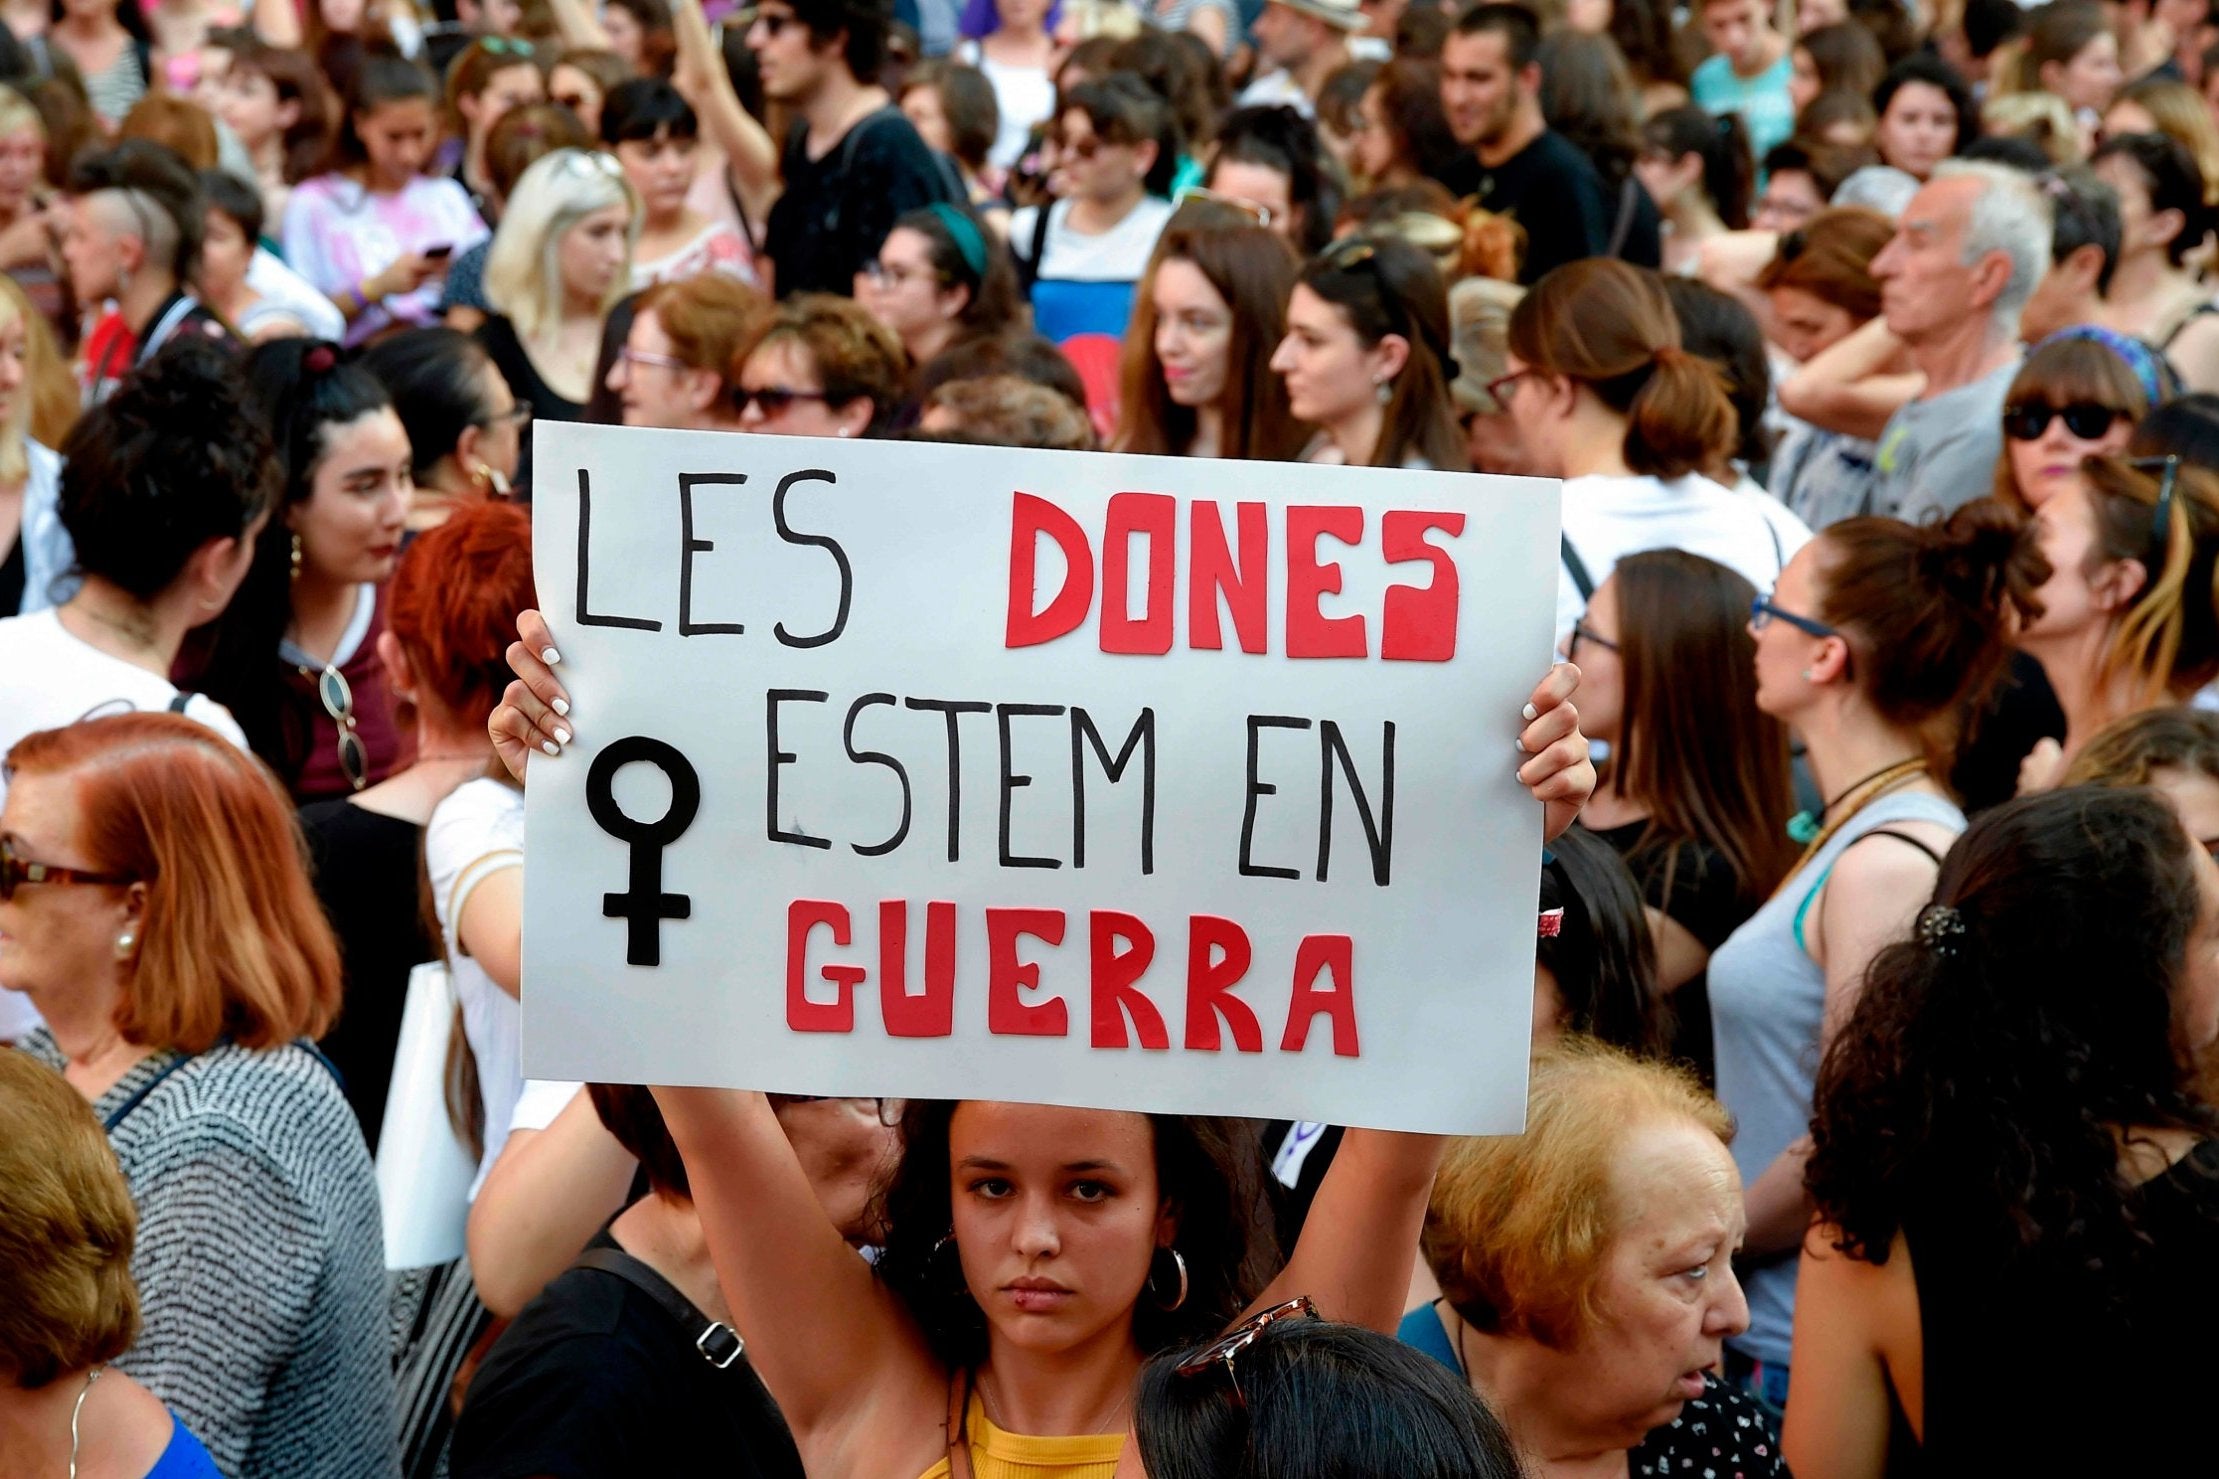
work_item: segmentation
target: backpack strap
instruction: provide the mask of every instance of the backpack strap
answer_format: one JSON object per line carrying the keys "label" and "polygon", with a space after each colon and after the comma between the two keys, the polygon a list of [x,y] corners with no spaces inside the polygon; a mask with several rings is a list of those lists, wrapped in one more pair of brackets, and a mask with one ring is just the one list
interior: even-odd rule
{"label": "backpack strap", "polygon": [[1565,569],[1570,575],[1583,603],[1591,602],[1596,587],[1588,568],[1566,535],[1560,533],[1560,555]]}
{"label": "backpack strap", "polygon": [[1029,238],[1029,254],[1018,258],[1017,265],[1021,293],[1029,301],[1040,277],[1041,265],[1049,230],[1049,217],[1055,201],[1049,198],[1035,207],[1036,217]]}

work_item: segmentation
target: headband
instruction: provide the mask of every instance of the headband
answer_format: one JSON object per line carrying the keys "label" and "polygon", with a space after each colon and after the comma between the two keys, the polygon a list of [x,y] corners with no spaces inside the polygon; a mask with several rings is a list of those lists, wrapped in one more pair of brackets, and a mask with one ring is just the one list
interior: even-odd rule
{"label": "headband", "polygon": [[946,202],[933,202],[927,208],[947,229],[966,265],[975,277],[982,280],[986,274],[988,259],[986,246],[978,227],[968,214]]}
{"label": "headband", "polygon": [[2169,397],[2167,391],[2178,391],[2178,376],[2160,353],[2142,341],[2100,325],[2082,324],[2058,330],[2035,346],[2036,351],[2048,344],[2075,341],[2093,342],[2107,348],[2125,364],[2135,376],[2144,394],[2147,407],[2153,409]]}

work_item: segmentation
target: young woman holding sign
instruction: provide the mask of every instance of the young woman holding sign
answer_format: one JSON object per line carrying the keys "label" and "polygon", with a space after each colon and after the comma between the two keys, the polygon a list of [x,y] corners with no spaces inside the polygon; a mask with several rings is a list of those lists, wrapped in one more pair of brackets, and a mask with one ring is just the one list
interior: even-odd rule
{"label": "young woman holding sign", "polygon": [[[877,1479],[989,1479],[1007,1473],[1097,1479],[1139,1472],[1125,1439],[1133,1381],[1151,1353],[1211,1336],[1249,1310],[1308,1294],[1324,1316],[1391,1331],[1400,1315],[1429,1186],[1444,1143],[1436,1137],[1351,1130],[1319,1194],[1307,1229],[1276,1278],[1251,1133],[1237,1121],[970,1101],[913,1104],[904,1115],[904,1157],[889,1193],[884,1257],[874,1272],[828,1222],[764,1094],[659,1088],[655,1093],[686,1163],[719,1281],[812,1474]],[[1545,809],[1546,834],[1563,832],[1595,781],[1571,703],[1578,670],[1559,664],[1531,695],[1518,776]],[[557,656],[545,621],[526,611],[509,656],[519,676],[488,726],[506,763],[521,776],[532,747],[554,755],[572,740],[570,700],[545,659]]]}

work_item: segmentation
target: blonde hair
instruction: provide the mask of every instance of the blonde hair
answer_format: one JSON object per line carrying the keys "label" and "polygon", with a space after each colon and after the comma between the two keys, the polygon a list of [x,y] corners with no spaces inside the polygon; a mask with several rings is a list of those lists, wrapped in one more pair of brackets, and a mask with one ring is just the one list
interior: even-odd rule
{"label": "blonde hair", "polygon": [[2084,163],[2086,152],[2078,124],[2070,107],[2055,94],[2044,90],[1991,94],[1981,106],[1981,122],[1986,135],[2021,137],[2039,146],[2053,165]]}
{"label": "blonde hair", "polygon": [[43,142],[49,138],[43,117],[32,103],[12,85],[0,84],[0,137],[25,129],[36,133]]}
{"label": "blonde hair", "polygon": [[2,273],[0,276],[0,332],[20,323],[25,336],[25,394],[16,395],[0,424],[0,487],[21,483],[29,474],[28,439],[36,386],[33,371],[34,350],[32,343],[36,316],[12,277]]}
{"label": "blonde hair", "polygon": [[115,1359],[130,1348],[140,1326],[138,1301],[129,1268],[136,1230],[135,1206],[106,1136],[88,1103],[61,1076],[27,1055],[0,1050],[0,1183],[8,1192],[0,1201],[0,1380],[29,1390],[44,1387],[62,1376]]}
{"label": "blonde hair", "polygon": [[1683,1121],[1729,1143],[1733,1124],[1724,1109],[1686,1069],[1643,1060],[1591,1039],[1570,1038],[1534,1059],[1524,1135],[1453,1141],[1434,1185],[1422,1235],[1422,1250],[1446,1299],[1467,1324],[1490,1334],[1529,1338],[1558,1349],[1569,1347],[1597,1320],[1599,1287],[1608,1254],[1630,1214],[1614,1195],[1612,1171],[1619,1152],[1633,1130],[1661,1121]]}
{"label": "blonde hair", "polygon": [[[507,202],[484,268],[484,286],[488,304],[511,320],[521,338],[534,338],[559,317],[562,303],[559,251],[562,235],[594,212],[621,204],[627,211],[628,253],[636,247],[640,226],[640,204],[612,155],[572,148],[555,150],[529,165]],[[605,315],[630,289],[629,272],[618,274],[599,309]]]}

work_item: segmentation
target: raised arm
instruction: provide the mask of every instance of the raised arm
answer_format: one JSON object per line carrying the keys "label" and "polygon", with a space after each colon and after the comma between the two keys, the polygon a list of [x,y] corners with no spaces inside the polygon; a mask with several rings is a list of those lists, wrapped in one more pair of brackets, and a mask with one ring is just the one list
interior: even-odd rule
{"label": "raised arm", "polygon": [[834,1227],[765,1095],[731,1090],[657,1087],[654,1093],[683,1160],[719,1283],[756,1367],[804,1449],[833,1430],[868,1433],[874,1413],[932,1408],[943,1397],[944,1376],[901,1306]]}
{"label": "raised arm", "polygon": [[469,1211],[466,1242],[480,1301],[497,1316],[512,1318],[575,1259],[601,1225],[622,1208],[637,1165],[602,1125],[589,1097],[580,1090],[545,1129],[513,1128]]}
{"label": "raised arm", "polygon": [[1816,355],[1780,385],[1779,398],[1782,409],[1822,429],[1866,439],[1878,438],[1890,416],[1923,388],[1923,376],[1903,369],[1903,343],[1887,329],[1884,319],[1877,317]]}
{"label": "raised arm", "polygon": [[676,0],[672,7],[673,32],[677,48],[672,83],[697,113],[704,132],[724,155],[735,178],[747,191],[758,192],[778,183],[779,151],[767,130],[741,104],[698,0]]}
{"label": "raised arm", "polygon": [[1299,1295],[1310,1295],[1322,1316],[1393,1334],[1404,1312],[1431,1185],[1447,1143],[1445,1137],[1355,1129],[1348,1130],[1313,1202],[1302,1233],[1285,1267],[1251,1308],[1265,1308]]}
{"label": "raised arm", "polygon": [[251,28],[258,37],[271,46],[284,49],[299,49],[303,44],[304,35],[299,11],[294,0],[254,0],[250,15]]}
{"label": "raised arm", "polygon": [[610,38],[592,6],[584,0],[549,0],[549,9],[565,46],[574,49],[610,50]]}

